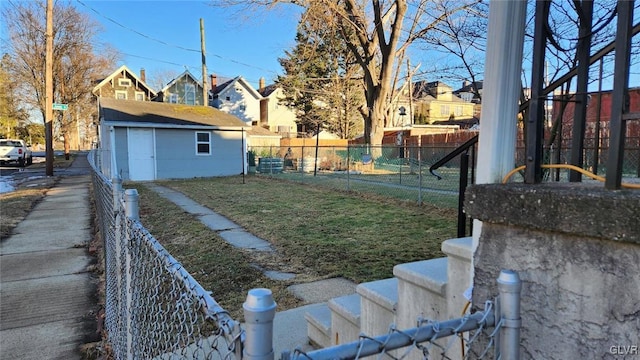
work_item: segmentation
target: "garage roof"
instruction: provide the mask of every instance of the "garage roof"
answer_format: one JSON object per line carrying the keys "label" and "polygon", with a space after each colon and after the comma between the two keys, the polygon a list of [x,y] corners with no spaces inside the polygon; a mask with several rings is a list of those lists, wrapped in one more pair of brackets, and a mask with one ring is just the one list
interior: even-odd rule
{"label": "garage roof", "polygon": [[251,128],[235,116],[231,115],[209,106],[196,106],[156,102],[112,99],[113,98],[99,98],[100,117],[102,121],[115,122],[140,123],[164,125],[191,126],[203,125],[221,128]]}

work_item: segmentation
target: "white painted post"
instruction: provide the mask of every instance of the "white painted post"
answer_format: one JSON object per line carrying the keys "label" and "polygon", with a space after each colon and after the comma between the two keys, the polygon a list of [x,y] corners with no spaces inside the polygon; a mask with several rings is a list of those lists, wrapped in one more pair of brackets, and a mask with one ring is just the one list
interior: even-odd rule
{"label": "white painted post", "polygon": [[[521,89],[521,77],[527,1],[520,0],[516,1],[490,1],[488,36],[485,66],[485,74],[483,86],[483,99],[479,138],[476,184],[500,183],[502,179],[515,165],[515,148],[518,106]],[[473,238],[473,248],[476,249],[481,231],[480,221],[474,221]]]}
{"label": "white painted post", "polygon": [[525,22],[527,1],[491,1],[490,5],[487,48],[485,64],[485,79],[483,85],[483,100],[480,127],[478,160],[477,183],[499,183],[504,175],[514,168],[515,158],[515,146],[518,106],[521,90],[521,80]]}

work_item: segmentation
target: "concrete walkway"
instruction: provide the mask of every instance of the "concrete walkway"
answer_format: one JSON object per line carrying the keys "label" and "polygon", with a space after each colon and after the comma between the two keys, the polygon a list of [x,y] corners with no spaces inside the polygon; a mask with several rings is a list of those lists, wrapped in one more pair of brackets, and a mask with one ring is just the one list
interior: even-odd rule
{"label": "concrete walkway", "polygon": [[87,250],[87,244],[91,240],[89,199],[90,169],[85,156],[79,154],[69,170],[54,171],[54,175],[61,175],[59,182],[49,190],[44,198],[13,231],[13,235],[0,243],[0,359],[81,359],[80,346],[86,342],[95,341],[96,329],[95,311],[96,307],[95,286],[88,268],[92,261]]}
{"label": "concrete walkway", "polygon": [[[306,351],[311,349],[308,343],[307,330],[305,315],[307,311],[321,307],[329,300],[340,296],[354,294],[356,286],[353,282],[340,278],[333,278],[307,283],[291,285],[288,289],[297,297],[303,300],[307,304],[298,308],[277,312],[274,321],[274,353],[277,360],[283,351],[288,350],[292,351],[298,347]],[[147,187],[156,192],[161,196],[179,206],[186,212],[194,216],[213,231],[217,232],[223,239],[233,246],[249,250],[260,251],[273,251],[271,244],[267,241],[257,237],[235,223],[205,207],[178,191],[151,183],[145,183]],[[267,269],[261,269],[266,276],[274,280],[289,280],[295,278],[295,274],[279,272]]]}

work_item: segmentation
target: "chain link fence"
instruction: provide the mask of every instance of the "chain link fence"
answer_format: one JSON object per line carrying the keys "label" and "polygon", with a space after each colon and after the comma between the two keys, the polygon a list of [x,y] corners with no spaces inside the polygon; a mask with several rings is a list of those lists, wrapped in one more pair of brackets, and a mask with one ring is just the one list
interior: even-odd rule
{"label": "chain link fence", "polygon": [[297,349],[292,353],[284,352],[282,360],[294,360],[309,359],[318,360],[341,359],[359,359],[374,355],[379,359],[444,359],[448,360],[471,359],[519,359],[520,326],[520,296],[522,285],[518,273],[508,270],[503,270],[497,280],[500,294],[494,301],[486,301],[484,308],[459,318],[445,321],[433,321],[428,319],[418,318],[417,327],[404,330],[391,326],[387,334],[373,337],[361,335],[358,340],[350,343],[308,352]]}
{"label": "chain link fence", "polygon": [[249,171],[262,176],[266,176],[338,189],[386,196],[422,204],[427,203],[446,208],[457,208],[458,202],[460,171],[460,160],[456,159],[438,170],[441,180],[429,172],[429,167],[456,148],[455,144],[434,147],[404,146],[381,146],[375,147],[360,145],[352,145],[345,147],[326,146],[288,147],[249,147]]}
{"label": "chain link fence", "polygon": [[[419,204],[431,204],[446,208],[457,208],[461,172],[459,155],[437,170],[438,177],[428,171],[431,166],[456,149],[458,143],[421,146],[379,146],[351,145],[344,147],[329,146],[269,147],[248,147],[249,172],[264,176],[300,182],[343,190],[374,194],[415,202]],[[606,171],[608,148],[608,139],[598,139],[598,147],[594,138],[586,138],[583,152],[584,164],[583,168],[596,174],[604,175]],[[626,139],[623,166],[623,176],[628,179],[640,178],[640,138],[632,137]],[[558,152],[556,144],[545,148],[545,164],[565,164],[569,162],[570,144],[566,139]],[[559,169],[545,170],[545,181],[568,181],[568,171]],[[524,163],[524,147],[520,143],[515,151],[514,168]],[[472,158],[467,176],[473,183],[475,158]]]}
{"label": "chain link fence", "polygon": [[[138,195],[135,189],[123,190],[120,180],[106,178],[99,170],[99,152],[93,151],[88,156],[91,165],[99,231],[104,243],[105,255],[105,325],[111,357],[117,359],[273,359],[273,323],[276,305],[268,289],[251,289],[244,305],[245,323],[242,328],[188,272],[140,223],[138,212]],[[361,336],[357,342],[306,352],[298,350],[282,352],[281,358],[332,359],[336,358],[355,359],[373,355],[397,359],[479,359],[492,357],[516,360],[519,340],[519,308],[521,284],[516,272],[503,271],[498,281],[499,298],[485,303],[485,308],[456,319],[439,322],[418,318],[416,328],[404,330],[391,326],[388,334],[375,337]],[[500,356],[505,353],[513,353],[515,348],[516,355]]]}
{"label": "chain link fence", "polygon": [[98,169],[97,151],[88,154],[93,171],[93,179],[99,228],[104,243],[105,255],[106,298],[105,303],[105,325],[112,354],[115,359],[228,359],[241,358],[241,344],[243,333],[238,322],[234,320],[217,303],[138,221],[137,208],[137,193],[134,189],[123,192],[120,182],[107,179]]}
{"label": "chain link fence", "polygon": [[487,359],[498,358],[495,347],[501,324],[494,324],[495,314],[492,302],[486,302],[485,310],[457,319],[440,322],[419,318],[417,322],[417,327],[405,330],[401,330],[391,326],[387,334],[375,337],[361,335],[357,341],[343,345],[307,352],[297,349],[292,353],[285,353],[282,359],[286,360],[315,359],[358,359],[370,356],[375,356],[380,359],[441,359],[445,360],[464,359]]}

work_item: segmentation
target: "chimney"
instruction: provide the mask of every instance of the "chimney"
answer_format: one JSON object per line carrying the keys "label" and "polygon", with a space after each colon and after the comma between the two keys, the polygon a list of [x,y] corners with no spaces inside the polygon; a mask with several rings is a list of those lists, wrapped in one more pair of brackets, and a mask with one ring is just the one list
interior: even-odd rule
{"label": "chimney", "polygon": [[262,76],[259,80],[259,89],[258,89],[260,92],[264,90],[266,86],[265,85],[265,78],[263,77]]}
{"label": "chimney", "polygon": [[144,68],[141,68],[140,71],[140,78],[142,82],[146,82],[146,73]]}
{"label": "chimney", "polygon": [[215,92],[217,88],[217,76],[215,74],[211,74],[210,76],[211,88],[212,92]]}

